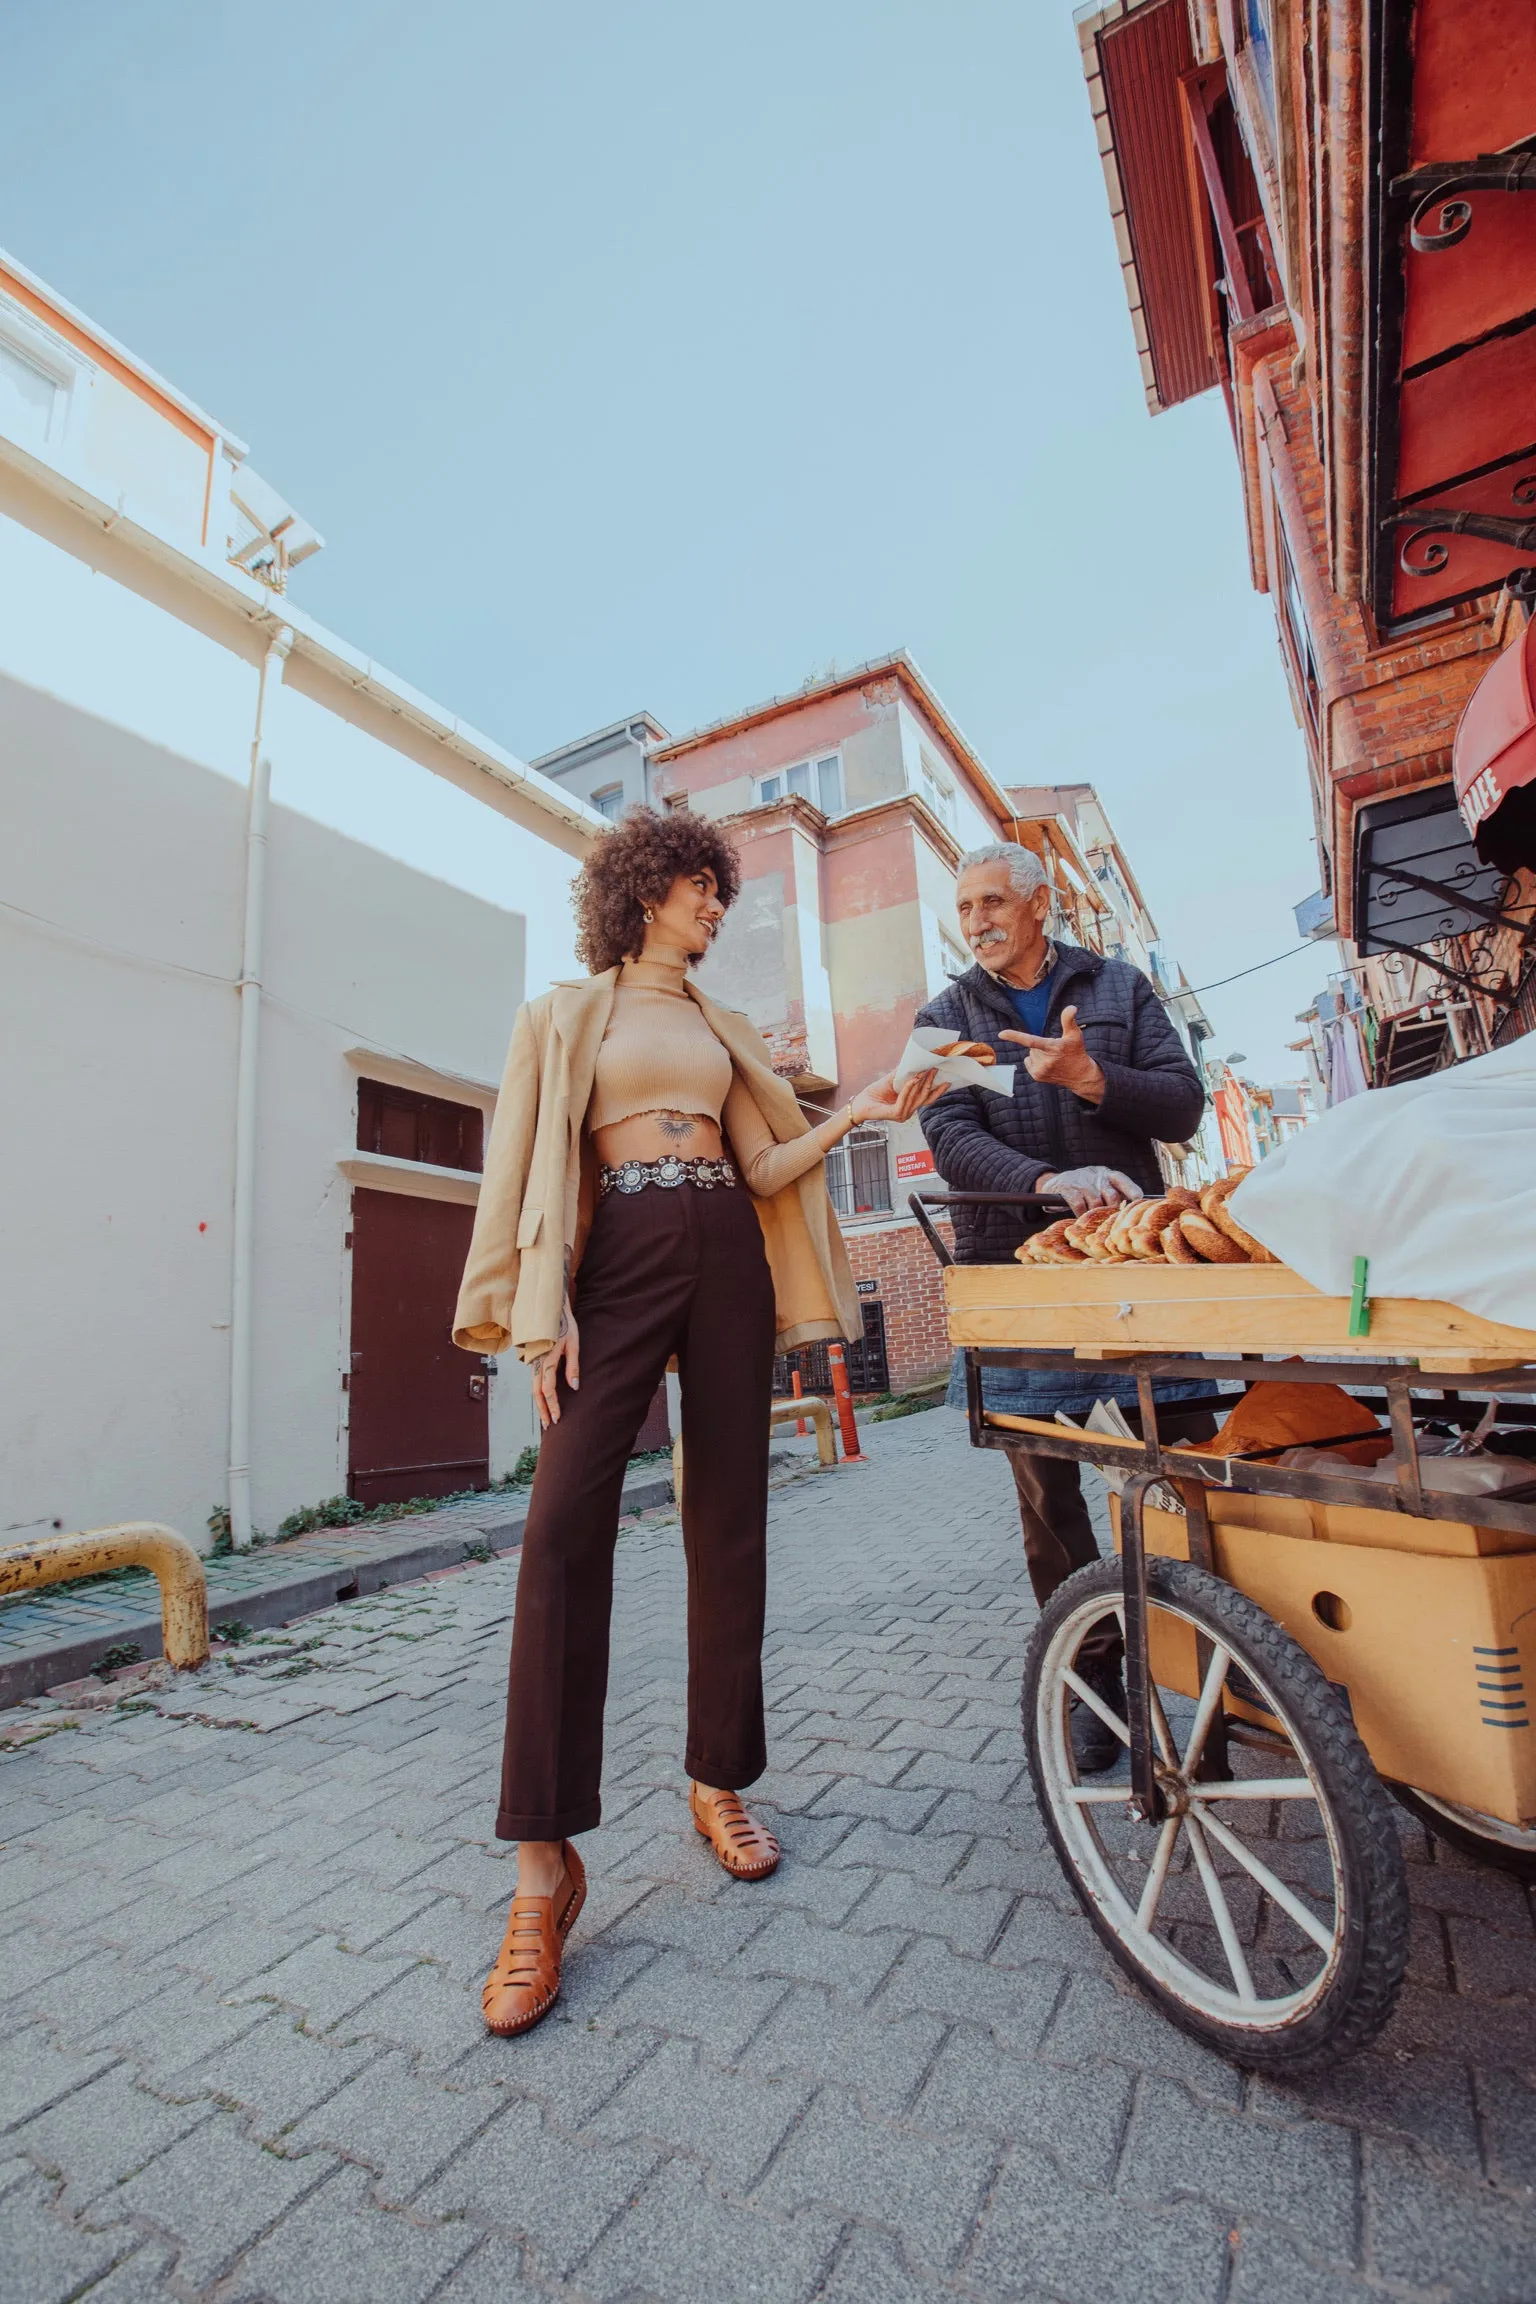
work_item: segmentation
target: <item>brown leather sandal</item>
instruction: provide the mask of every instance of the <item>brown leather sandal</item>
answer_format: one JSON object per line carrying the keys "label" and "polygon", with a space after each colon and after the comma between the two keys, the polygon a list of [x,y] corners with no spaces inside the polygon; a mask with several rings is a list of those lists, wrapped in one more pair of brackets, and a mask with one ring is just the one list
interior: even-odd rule
{"label": "brown leather sandal", "polygon": [[690,1810],[698,1833],[708,1840],[720,1865],[736,1879],[751,1881],[766,1878],[775,1870],[781,1857],[778,1841],[746,1811],[737,1793],[718,1789],[704,1796],[696,1782],[690,1788]]}
{"label": "brown leather sandal", "polygon": [[587,1882],[581,1859],[568,1841],[562,1844],[567,1886],[557,1914],[555,1898],[518,1895],[512,1902],[504,1941],[482,1992],[482,2007],[488,2031],[508,2038],[531,2028],[549,2012],[560,1992],[563,1945],[585,1901]]}

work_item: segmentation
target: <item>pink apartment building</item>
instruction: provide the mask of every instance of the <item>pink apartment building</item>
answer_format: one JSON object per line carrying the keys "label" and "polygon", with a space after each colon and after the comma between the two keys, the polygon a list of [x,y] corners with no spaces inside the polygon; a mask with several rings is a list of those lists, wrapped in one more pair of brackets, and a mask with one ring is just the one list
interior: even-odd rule
{"label": "pink apartment building", "polygon": [[[745,886],[699,979],[716,996],[752,1017],[810,1114],[831,1109],[897,1060],[918,1009],[971,963],[954,920],[954,872],[961,852],[995,839],[1017,837],[1036,849],[1050,867],[1070,934],[1099,946],[1096,923],[1108,910],[1067,823],[1045,807],[1021,820],[909,656],[902,651],[678,737],[641,713],[533,763],[616,819],[631,804],[690,809],[729,822],[744,862]],[[903,1389],[948,1361],[935,1264],[906,1208],[913,1185],[937,1182],[920,1125],[858,1132],[829,1161],[829,1187],[842,1219],[866,1313],[866,1344],[854,1372],[868,1390]]]}

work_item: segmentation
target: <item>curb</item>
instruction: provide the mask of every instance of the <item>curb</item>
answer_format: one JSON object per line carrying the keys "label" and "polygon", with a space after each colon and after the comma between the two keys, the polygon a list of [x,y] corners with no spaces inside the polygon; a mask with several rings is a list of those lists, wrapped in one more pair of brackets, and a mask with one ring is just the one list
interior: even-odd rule
{"label": "curb", "polygon": [[[348,1563],[335,1563],[321,1571],[303,1572],[297,1559],[276,1563],[273,1581],[264,1587],[209,1600],[209,1631],[237,1621],[255,1630],[268,1630],[393,1585],[417,1581],[442,1569],[461,1565],[471,1557],[470,1546],[485,1544],[500,1555],[520,1550],[527,1513],[526,1498],[512,1513],[498,1503],[481,1523],[460,1520],[453,1531],[425,1540],[404,1521],[398,1545]],[[17,1705],[54,1687],[87,1676],[109,1647],[135,1644],[146,1663],[162,1656],[161,1618],[157,1605],[140,1619],[119,1620],[96,1632],[33,1649],[0,1663],[0,1709]],[[648,1469],[643,1478],[624,1483],[622,1510],[626,1515],[672,1502],[671,1475]]]}

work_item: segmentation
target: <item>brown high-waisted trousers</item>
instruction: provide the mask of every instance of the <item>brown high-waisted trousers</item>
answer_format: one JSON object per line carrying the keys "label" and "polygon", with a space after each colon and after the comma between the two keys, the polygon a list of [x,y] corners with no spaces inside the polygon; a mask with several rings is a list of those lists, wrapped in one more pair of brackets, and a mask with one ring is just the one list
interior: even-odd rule
{"label": "brown high-waisted trousers", "polygon": [[682,1522],[687,1574],[688,1726],[684,1768],[695,1779],[723,1789],[744,1789],[766,1766],[761,1669],[765,1590],[768,1417],[774,1337],[774,1296],[757,1215],[747,1188],[684,1186],[609,1193],[598,1206],[574,1292],[580,1344],[580,1389],[560,1385],[561,1420],[543,1435],[523,1542],[513,1632],[501,1800],[495,1829],[501,1839],[555,1841],[598,1825],[613,1569],[622,1481],[632,1446],[671,1355],[679,1357],[686,1475]]}

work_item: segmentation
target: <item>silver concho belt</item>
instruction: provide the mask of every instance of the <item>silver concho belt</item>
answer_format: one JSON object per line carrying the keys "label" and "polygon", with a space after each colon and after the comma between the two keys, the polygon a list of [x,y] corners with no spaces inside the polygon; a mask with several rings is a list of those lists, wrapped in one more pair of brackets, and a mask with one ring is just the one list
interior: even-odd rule
{"label": "silver concho belt", "polygon": [[653,1161],[627,1160],[617,1166],[601,1165],[599,1172],[598,1194],[600,1201],[613,1191],[632,1196],[653,1185],[667,1190],[690,1184],[701,1189],[736,1186],[740,1180],[730,1158],[682,1158],[667,1156]]}

